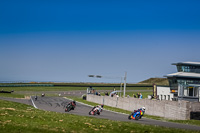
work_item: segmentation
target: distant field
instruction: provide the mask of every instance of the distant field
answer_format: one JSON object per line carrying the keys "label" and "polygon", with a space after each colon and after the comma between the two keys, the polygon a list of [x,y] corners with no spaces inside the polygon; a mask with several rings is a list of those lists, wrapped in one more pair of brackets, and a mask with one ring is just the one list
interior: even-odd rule
{"label": "distant field", "polygon": [[[120,89],[120,84],[102,84],[76,83],[63,83],[49,84],[51,83],[45,84],[44,83],[38,84],[39,83],[33,84],[34,83],[27,84],[17,83],[19,84],[14,83],[16,84],[0,84],[4,87],[0,87],[0,90],[9,91],[14,91],[14,93],[8,94],[4,94],[0,93],[0,97],[7,97],[22,98],[26,96],[37,95],[42,95],[40,94],[46,92],[46,96],[58,96],[59,91],[63,92],[68,91],[76,91],[80,90],[81,91],[86,91],[83,93],[86,93],[87,88],[91,86],[97,91],[103,91],[101,94],[101,95],[105,95],[104,94],[104,90],[112,91],[114,89],[119,91]],[[128,95],[131,97],[133,97],[133,93],[135,94],[140,92],[143,94],[143,98],[147,98],[148,95],[152,95],[152,86],[144,85],[140,85],[130,84],[126,86],[127,93],[126,91],[126,96]],[[10,87],[16,85],[21,87]],[[123,85],[122,87],[122,91],[124,89]],[[55,92],[55,93],[52,92],[56,91]],[[8,87],[5,86],[10,86]]]}
{"label": "distant field", "polygon": [[[18,86],[23,85],[21,86],[25,85],[23,86],[29,85],[29,86],[33,85],[37,86],[38,85],[42,86],[40,85],[53,86],[51,85],[56,86],[72,86],[87,87],[91,86],[96,87],[116,87],[120,86],[120,83],[51,83],[47,82],[47,83],[40,82],[38,83],[0,83],[0,86],[5,86],[3,85],[12,86],[16,86],[14,85]],[[152,84],[140,84],[142,83],[138,84],[133,84],[127,83],[126,86],[134,87],[137,86],[152,86]]]}
{"label": "distant field", "polygon": [[[68,86],[64,87],[66,86],[54,86],[52,87],[0,87],[0,90],[4,89],[2,90],[7,91],[13,91],[11,90],[18,91],[65,91],[80,90],[85,90],[89,87],[84,87]],[[126,89],[129,90],[152,90],[152,87],[141,87],[139,86],[135,87],[131,87],[127,86]],[[103,87],[93,87],[94,89],[99,90],[112,90],[115,88],[113,87],[107,87],[101,86]],[[120,90],[120,87],[115,87],[116,90]]]}

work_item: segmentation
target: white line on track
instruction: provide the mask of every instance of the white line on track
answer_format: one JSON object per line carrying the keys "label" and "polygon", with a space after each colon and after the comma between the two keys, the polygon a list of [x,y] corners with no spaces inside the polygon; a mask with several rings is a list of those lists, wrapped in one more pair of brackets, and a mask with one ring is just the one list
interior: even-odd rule
{"label": "white line on track", "polygon": [[31,96],[31,100],[34,107],[38,109],[33,100],[32,101],[32,97]]}

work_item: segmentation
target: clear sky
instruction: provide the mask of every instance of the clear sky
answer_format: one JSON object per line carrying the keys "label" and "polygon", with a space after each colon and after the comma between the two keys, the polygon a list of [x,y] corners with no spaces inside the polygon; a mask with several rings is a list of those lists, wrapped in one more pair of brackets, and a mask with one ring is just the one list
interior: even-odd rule
{"label": "clear sky", "polygon": [[[167,74],[177,72],[176,67],[171,65],[171,63],[189,61],[200,62],[200,0],[194,0],[127,0],[69,0],[0,0],[0,81],[54,81],[77,82],[120,82],[120,78],[115,77],[122,77],[127,71],[127,83],[138,82],[153,77],[162,77]],[[86,76],[90,74],[100,75],[104,78],[90,78]]]}

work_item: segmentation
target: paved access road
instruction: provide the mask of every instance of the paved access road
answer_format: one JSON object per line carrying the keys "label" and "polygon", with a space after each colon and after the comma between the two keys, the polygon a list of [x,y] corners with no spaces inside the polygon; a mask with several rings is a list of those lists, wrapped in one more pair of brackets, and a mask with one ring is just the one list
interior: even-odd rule
{"label": "paved access road", "polygon": [[[76,109],[71,111],[68,113],[73,114],[87,116],[99,118],[101,118],[113,120],[124,121],[140,123],[142,124],[155,125],[166,127],[178,128],[180,129],[199,130],[200,132],[200,126],[196,126],[181,124],[174,123],[168,122],[163,122],[161,121],[144,118],[141,119],[137,121],[135,120],[128,120],[128,115],[124,114],[116,113],[104,110],[102,111],[100,115],[93,116],[88,114],[89,112],[92,108],[93,107],[89,106],[79,103],[77,103]],[[64,108],[64,106],[71,100],[60,97],[38,97],[38,98],[35,102],[34,97],[31,98],[34,100],[32,100],[35,105],[37,108],[45,110],[58,112],[65,113]]]}

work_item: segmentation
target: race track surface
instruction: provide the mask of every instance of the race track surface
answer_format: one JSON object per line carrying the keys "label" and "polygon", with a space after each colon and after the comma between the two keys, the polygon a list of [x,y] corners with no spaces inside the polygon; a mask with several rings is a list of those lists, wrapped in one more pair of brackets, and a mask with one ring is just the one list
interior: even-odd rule
{"label": "race track surface", "polygon": [[[143,118],[137,121],[135,120],[128,120],[128,115],[124,114],[116,113],[104,110],[102,111],[100,115],[95,115],[95,116],[87,114],[89,113],[89,111],[93,108],[90,106],[88,106],[81,103],[77,103],[76,109],[66,113],[80,115],[93,117],[100,118],[114,120],[121,121],[134,122],[142,124],[155,125],[166,127],[176,128],[183,129],[196,130],[200,130],[200,126],[196,126],[190,125],[181,124],[169,122],[165,122],[151,119],[145,118]],[[58,112],[65,113],[64,108],[64,106],[71,100],[60,97],[38,97],[38,98],[35,102],[34,97],[31,98],[34,100],[32,100],[35,105],[38,109],[42,109],[45,110]]]}

